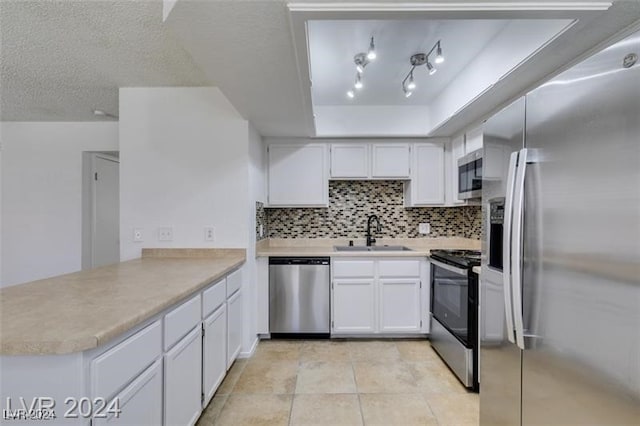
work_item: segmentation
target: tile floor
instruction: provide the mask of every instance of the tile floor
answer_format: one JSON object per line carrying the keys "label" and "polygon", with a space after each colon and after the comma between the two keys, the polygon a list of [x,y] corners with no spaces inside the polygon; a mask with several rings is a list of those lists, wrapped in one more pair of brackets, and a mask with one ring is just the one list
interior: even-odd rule
{"label": "tile floor", "polygon": [[213,425],[423,425],[461,426],[478,424],[479,395],[467,392],[425,340],[384,340],[316,341],[262,340],[252,358],[245,360],[237,360],[198,422],[198,426]]}

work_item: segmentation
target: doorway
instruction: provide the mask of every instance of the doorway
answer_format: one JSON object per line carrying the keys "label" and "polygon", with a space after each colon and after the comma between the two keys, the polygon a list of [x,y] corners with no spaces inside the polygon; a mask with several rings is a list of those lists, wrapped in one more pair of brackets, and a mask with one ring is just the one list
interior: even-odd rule
{"label": "doorway", "polygon": [[118,152],[84,152],[83,157],[83,223],[83,248],[82,269],[88,269],[120,262],[119,191],[119,157]]}

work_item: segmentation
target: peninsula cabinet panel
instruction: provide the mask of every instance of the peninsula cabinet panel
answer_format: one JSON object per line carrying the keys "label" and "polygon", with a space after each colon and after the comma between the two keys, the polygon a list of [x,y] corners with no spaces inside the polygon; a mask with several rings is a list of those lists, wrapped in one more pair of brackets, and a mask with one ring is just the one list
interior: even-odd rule
{"label": "peninsula cabinet panel", "polygon": [[[120,411],[117,416],[107,409],[105,418],[96,417],[93,421],[96,426],[112,425],[115,426],[128,426],[132,425],[147,426],[156,426],[162,424],[162,397],[163,393],[162,368],[162,361],[159,359],[139,376],[128,386],[115,397],[112,401],[118,400],[118,407]],[[111,406],[112,403],[107,404],[107,407]]]}
{"label": "peninsula cabinet panel", "polygon": [[227,351],[226,347],[227,341],[227,316],[226,303],[203,321],[203,391],[204,395],[203,410],[211,399],[224,378],[227,370]]}
{"label": "peninsula cabinet panel", "polygon": [[202,393],[202,330],[200,326],[191,332],[166,353],[164,360],[164,370],[165,374],[164,381],[164,417],[166,426],[181,425],[194,425],[201,413]]}

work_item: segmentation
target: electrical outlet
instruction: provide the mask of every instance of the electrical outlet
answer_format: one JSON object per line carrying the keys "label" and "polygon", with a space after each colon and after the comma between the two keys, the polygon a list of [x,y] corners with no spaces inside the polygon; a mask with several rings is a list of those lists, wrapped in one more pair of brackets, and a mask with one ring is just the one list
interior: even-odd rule
{"label": "electrical outlet", "polygon": [[158,229],[158,241],[172,241],[173,239],[173,234],[172,227],[161,227],[159,228]]}
{"label": "electrical outlet", "polygon": [[430,233],[430,223],[419,223],[419,227],[418,232],[421,234],[426,235]]}
{"label": "electrical outlet", "polygon": [[141,228],[134,228],[133,233],[133,241],[136,242],[142,242],[143,240],[143,229]]}
{"label": "electrical outlet", "polygon": [[205,241],[214,241],[214,228],[212,227],[205,227],[204,230],[204,237]]}

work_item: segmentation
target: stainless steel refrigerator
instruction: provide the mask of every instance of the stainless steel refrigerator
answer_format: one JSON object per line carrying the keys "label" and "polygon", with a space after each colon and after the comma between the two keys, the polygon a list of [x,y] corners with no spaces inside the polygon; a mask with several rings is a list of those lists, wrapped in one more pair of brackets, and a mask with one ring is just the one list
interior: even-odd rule
{"label": "stainless steel refrigerator", "polygon": [[487,121],[484,130],[483,211],[483,254],[481,270],[480,337],[480,425],[640,425],[640,62],[640,31],[582,61],[505,108]]}

